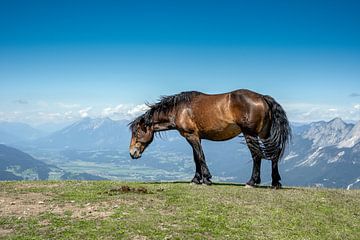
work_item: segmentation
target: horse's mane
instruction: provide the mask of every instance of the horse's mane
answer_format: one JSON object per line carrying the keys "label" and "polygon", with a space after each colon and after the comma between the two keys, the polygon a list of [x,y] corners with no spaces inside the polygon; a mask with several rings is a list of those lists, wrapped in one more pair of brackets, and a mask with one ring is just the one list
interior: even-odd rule
{"label": "horse's mane", "polygon": [[153,116],[155,112],[158,114],[165,114],[165,115],[172,111],[173,109],[180,105],[190,103],[193,97],[200,94],[200,92],[192,91],[188,91],[186,92],[182,92],[178,94],[167,96],[162,96],[158,102],[152,104],[148,103],[146,104],[150,109],[148,110],[143,114],[139,116],[131,122],[129,124],[129,128],[132,129],[135,125],[141,121],[145,121],[144,122],[146,126],[151,126],[153,123]]}

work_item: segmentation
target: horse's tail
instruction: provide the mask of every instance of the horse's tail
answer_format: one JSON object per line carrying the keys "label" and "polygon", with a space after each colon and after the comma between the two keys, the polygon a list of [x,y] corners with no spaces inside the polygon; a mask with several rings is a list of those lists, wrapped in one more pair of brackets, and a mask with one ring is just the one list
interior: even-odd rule
{"label": "horse's tail", "polygon": [[270,131],[270,135],[265,139],[260,139],[263,144],[263,151],[266,159],[274,161],[279,161],[282,157],[284,153],[286,147],[291,137],[291,130],[290,125],[285,112],[281,105],[275,101],[272,97],[265,95],[267,96],[263,96],[270,109],[271,126]]}

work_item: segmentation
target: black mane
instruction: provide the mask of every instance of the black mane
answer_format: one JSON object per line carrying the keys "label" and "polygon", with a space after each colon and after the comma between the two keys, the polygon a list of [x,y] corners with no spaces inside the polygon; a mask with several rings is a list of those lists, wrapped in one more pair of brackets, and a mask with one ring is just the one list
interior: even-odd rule
{"label": "black mane", "polygon": [[192,91],[188,91],[186,92],[182,92],[178,94],[167,96],[162,96],[160,99],[157,103],[150,104],[146,104],[150,109],[148,110],[143,114],[139,116],[131,122],[129,123],[129,127],[131,131],[135,125],[141,121],[145,121],[144,122],[146,126],[150,126],[153,124],[152,119],[155,112],[159,114],[167,114],[171,111],[176,107],[183,104],[188,104],[194,96],[201,94],[199,93],[201,92]]}

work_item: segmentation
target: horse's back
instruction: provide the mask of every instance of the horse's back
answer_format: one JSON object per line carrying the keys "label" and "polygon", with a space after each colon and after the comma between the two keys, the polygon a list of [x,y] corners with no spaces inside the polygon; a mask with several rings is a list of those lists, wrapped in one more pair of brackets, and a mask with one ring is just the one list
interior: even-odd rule
{"label": "horse's back", "polygon": [[231,92],[219,94],[209,94],[199,93],[193,97],[188,107],[182,109],[177,117],[179,127],[180,125],[185,132],[196,132],[201,138],[220,141],[230,139],[245,131],[252,131],[258,133],[263,129],[265,120],[267,116],[268,107],[261,94],[245,89],[240,89]]}
{"label": "horse's back", "polygon": [[246,89],[240,89],[228,93],[209,95],[203,95],[204,97],[201,106],[204,106],[205,110],[204,111],[209,113],[214,120],[215,123],[221,126],[227,125],[226,129],[233,129],[234,135],[237,130],[236,126],[240,127],[241,132],[246,132],[258,134],[263,130],[267,131],[269,119],[269,107],[262,94]]}

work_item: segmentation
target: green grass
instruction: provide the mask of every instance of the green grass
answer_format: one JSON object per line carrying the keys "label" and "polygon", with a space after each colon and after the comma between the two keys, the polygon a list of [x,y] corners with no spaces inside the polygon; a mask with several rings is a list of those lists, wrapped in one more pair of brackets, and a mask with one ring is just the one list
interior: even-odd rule
{"label": "green grass", "polygon": [[137,183],[104,181],[99,182],[85,181],[50,181],[46,182],[0,182],[0,239],[7,239],[342,239],[360,239],[360,191],[300,188],[275,190],[267,188],[248,189],[240,185],[220,184],[209,186],[199,186],[186,183]]}

